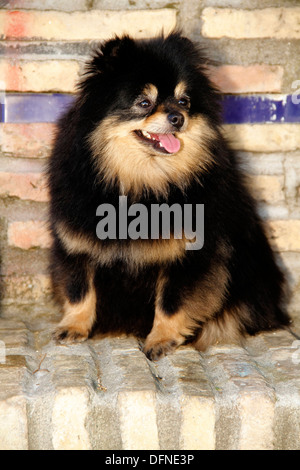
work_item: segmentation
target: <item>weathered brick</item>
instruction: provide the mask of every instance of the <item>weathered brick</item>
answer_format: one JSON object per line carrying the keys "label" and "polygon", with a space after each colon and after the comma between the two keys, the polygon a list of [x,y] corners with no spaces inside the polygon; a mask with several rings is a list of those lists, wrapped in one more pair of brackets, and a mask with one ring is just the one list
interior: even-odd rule
{"label": "weathered brick", "polygon": [[[118,431],[115,422],[108,426],[108,434],[114,433],[114,437],[108,447],[112,449],[119,437],[122,442],[122,449],[127,450],[142,450],[159,449],[159,442],[157,422],[156,397],[156,388],[144,354],[140,350],[138,343],[135,338],[126,338],[122,337],[117,340],[108,338],[103,341],[93,343],[93,347],[99,359],[99,368],[105,374],[101,377],[100,390],[103,386],[107,394],[107,404],[112,397],[107,392],[111,392],[112,396],[116,396],[116,401],[112,401],[112,405],[118,412]],[[101,439],[102,443],[106,440],[103,435]],[[103,415],[99,420],[103,421]]]}
{"label": "weathered brick", "polygon": [[11,60],[0,60],[0,81],[4,82],[6,91],[27,92],[74,92],[76,82],[78,78],[79,68],[79,63],[73,60],[52,60],[30,61],[25,61],[17,59]]}
{"label": "weathered brick", "polygon": [[294,220],[273,220],[268,222],[269,237],[276,251],[291,251],[300,252],[300,220]]}
{"label": "weathered brick", "polygon": [[284,159],[284,155],[280,153],[248,153],[240,152],[239,154],[247,172],[252,174],[259,175],[276,175],[281,176],[284,171],[283,163]]}
{"label": "weathered brick", "polygon": [[[284,252],[280,254],[280,257],[281,263],[286,272],[290,285],[293,289],[297,287],[299,285],[300,287],[300,253],[292,252]],[[298,292],[300,295],[300,288]]]}
{"label": "weathered brick", "polygon": [[27,250],[34,247],[49,248],[51,243],[49,232],[47,228],[46,222],[40,221],[18,221],[12,222],[8,225],[8,245]]}
{"label": "weathered brick", "polygon": [[64,388],[58,392],[55,398],[52,415],[52,442],[54,450],[90,450],[91,448],[89,437],[86,427],[86,423],[89,406],[89,397],[88,390],[82,388],[71,387],[67,388]]}
{"label": "weathered brick", "polygon": [[[3,385],[0,391],[0,448],[10,449],[103,450],[126,449],[130,450],[167,449],[195,450],[199,449],[248,450],[294,449],[299,448],[299,361],[300,357],[295,340],[287,331],[265,333],[248,339],[244,347],[217,344],[201,355],[189,347],[184,347],[155,363],[148,363],[138,347],[137,341],[130,338],[92,339],[85,343],[67,346],[56,345],[50,338],[53,325],[49,324],[34,333],[38,351],[32,350],[30,361],[32,373],[27,374],[26,359],[22,356],[6,356],[6,364],[0,364],[0,380]],[[157,422],[164,421],[158,414],[168,411],[161,403],[171,402],[177,410],[175,425],[179,429],[169,428],[170,433],[177,433],[180,429],[181,441],[176,447],[162,447],[161,433],[157,432]],[[0,327],[8,339],[15,329],[18,333],[24,330],[24,322],[2,321]],[[134,369],[138,369],[138,377],[134,373]],[[123,440],[116,439],[118,433]]]}
{"label": "weathered brick", "polygon": [[249,124],[227,125],[223,125],[224,133],[231,143],[232,147],[238,150],[241,150],[257,152],[275,152],[279,151],[283,152],[294,151],[300,149],[300,125],[296,124],[279,124]]}
{"label": "weathered brick", "polygon": [[261,389],[259,392],[251,389],[248,392],[242,393],[239,402],[239,407],[241,423],[239,450],[273,450],[273,446],[274,434],[273,430],[274,412],[274,399]]}
{"label": "weathered brick", "polygon": [[[8,359],[9,361],[10,356],[14,356],[14,360],[16,361],[15,356],[19,357],[26,352],[26,347],[28,346],[30,334],[23,322],[12,321],[12,320],[1,319],[0,324],[0,364],[5,364]],[[22,365],[22,359],[21,362]]]}
{"label": "weathered brick", "polygon": [[[231,450],[238,450],[255,449],[268,450],[272,449],[273,443],[273,426],[275,399],[274,391],[252,357],[247,350],[236,345],[224,345],[220,344],[212,348],[208,351],[209,366],[214,386],[218,391],[219,399],[234,417],[232,421],[228,418],[219,424],[219,426],[227,423],[227,427],[222,427],[226,430],[226,437],[222,436],[222,441],[231,445]],[[232,434],[232,437],[227,435],[228,433]],[[224,413],[223,409],[220,414]]]}
{"label": "weathered brick", "polygon": [[72,0],[71,4],[69,0],[65,1],[59,0],[45,0],[41,3],[40,0],[13,0],[13,6],[11,1],[5,1],[3,6],[0,7],[10,9],[13,7],[15,9],[42,10],[46,9],[47,10],[56,10],[71,11],[84,10],[88,9],[89,5],[85,0]]}
{"label": "weathered brick", "polygon": [[26,275],[18,275],[4,276],[1,281],[1,286],[2,290],[1,294],[2,300],[1,298],[2,303],[8,304],[12,304],[21,299],[22,303],[40,302],[50,297],[51,293],[51,285],[50,276],[43,274],[35,274],[34,276]]}
{"label": "weathered brick", "polygon": [[11,397],[4,401],[0,400],[0,450],[28,450],[27,418],[26,413],[26,399],[22,396],[18,396],[16,397]]}
{"label": "weathered brick", "polygon": [[[181,420],[180,437],[180,448],[187,450],[197,449],[198,450],[207,450],[214,449],[216,444],[216,432],[215,428],[216,416],[215,403],[210,381],[206,375],[202,360],[199,355],[195,350],[186,348],[182,351],[177,351],[169,357],[171,363],[177,378],[177,384],[180,395]],[[185,378],[188,374],[188,366],[193,368],[194,386],[191,382],[187,382]]]}
{"label": "weathered brick", "polygon": [[[86,0],[63,0],[43,0],[43,3],[39,0],[18,0],[5,1],[1,0],[3,4],[2,8],[11,9],[13,1],[13,8],[16,9],[54,10],[71,11],[87,10],[91,9],[91,4],[93,9],[102,9],[119,10],[123,8],[125,9],[148,8],[163,8],[166,4],[165,0],[152,0],[150,5],[148,0],[139,0],[138,4],[134,0],[127,1],[129,0],[93,0],[93,3]],[[169,5],[176,5],[180,2],[176,0]]]}
{"label": "weathered brick", "polygon": [[255,92],[259,93],[270,92],[280,92],[281,90],[284,70],[282,66],[272,66],[264,64],[255,64],[246,66],[234,65],[225,65],[210,68],[210,77],[214,84],[224,93],[246,93]]}
{"label": "weathered brick", "polygon": [[75,12],[69,13],[53,11],[36,11],[32,10],[24,11],[0,11],[0,35],[9,40],[16,39],[22,39],[67,40],[89,40],[93,39],[97,40],[109,38],[117,32],[120,35],[124,33],[128,33],[136,37],[144,37],[159,33],[163,29],[167,32],[173,29],[176,25],[176,9],[167,8],[165,9],[125,11],[93,10],[86,12]]}
{"label": "weathered brick", "polygon": [[5,250],[2,250],[1,256],[2,254],[1,274],[7,276],[15,275],[17,276],[22,275],[34,276],[41,273],[46,274],[49,261],[48,258],[48,252],[45,250],[17,250],[9,246],[7,246]]}
{"label": "weathered brick", "polygon": [[299,205],[300,197],[300,153],[296,153],[293,155],[288,155],[285,159],[284,163],[285,183],[285,189],[288,200],[289,206],[292,209],[296,211],[300,214],[300,203]]}
{"label": "weathered brick", "polygon": [[22,356],[6,356],[4,364],[0,364],[0,380],[1,384],[0,399],[0,450],[28,450],[28,432],[27,421],[26,398],[23,392],[24,383],[27,371],[25,358]]}
{"label": "weathered brick", "polygon": [[208,7],[203,10],[202,17],[203,23],[202,32],[203,36],[208,37],[217,38],[228,37],[238,39],[245,38],[249,38],[300,39],[300,34],[299,22],[300,20],[300,7],[290,8],[270,8],[251,10],[243,10],[228,8],[218,8]]}
{"label": "weathered brick", "polygon": [[148,390],[140,391],[123,391],[119,394],[118,403],[120,411],[120,423],[123,446],[124,450],[154,450],[159,449],[158,433],[156,420],[155,395],[152,391]]}
{"label": "weathered brick", "polygon": [[48,192],[46,186],[45,176],[40,173],[23,173],[1,172],[0,175],[0,195],[6,197],[17,197],[24,200],[43,201],[48,201]]}
{"label": "weathered brick", "polygon": [[213,399],[209,397],[189,396],[185,396],[182,400],[182,421],[181,432],[182,448],[185,450],[215,450],[215,422],[216,418],[215,413],[215,405]]}
{"label": "weathered brick", "polygon": [[8,123],[2,123],[0,126],[0,144],[2,152],[10,154],[13,156],[31,158],[43,158],[48,156],[50,151],[54,136],[56,126],[54,124],[46,123],[30,123],[26,124]]}
{"label": "weathered brick", "polygon": [[286,275],[288,282],[291,295],[290,294],[289,301],[289,309],[291,313],[295,313],[294,318],[297,320],[299,317],[300,293],[300,252],[280,252],[280,262],[283,269]]}
{"label": "weathered brick", "polygon": [[262,201],[266,202],[270,204],[275,204],[284,201],[284,176],[257,175],[255,176],[248,177],[248,180],[251,184],[251,188],[256,198]]}

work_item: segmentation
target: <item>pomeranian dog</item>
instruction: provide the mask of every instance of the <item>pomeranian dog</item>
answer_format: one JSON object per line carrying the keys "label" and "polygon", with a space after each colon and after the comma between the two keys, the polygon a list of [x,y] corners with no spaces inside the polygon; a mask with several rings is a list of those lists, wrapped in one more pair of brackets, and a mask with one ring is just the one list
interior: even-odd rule
{"label": "pomeranian dog", "polygon": [[[288,325],[290,320],[284,309],[284,278],[276,264],[253,199],[248,190],[235,155],[221,134],[221,96],[210,83],[207,72],[207,59],[199,48],[177,31],[165,37],[161,36],[146,40],[134,40],[128,36],[116,37],[99,46],[88,63],[74,103],[59,121],[57,134],[47,172],[50,194],[50,227],[53,239],[50,268],[54,292],[62,307],[63,317],[54,334],[56,340],[68,342],[85,340],[97,332],[104,334],[132,334],[144,340],[144,351],[149,359],[156,360],[185,343],[191,343],[200,351],[217,342],[237,342],[247,335]],[[195,229],[179,237],[170,209],[169,236],[165,236],[161,226],[151,238],[152,208],[195,208],[204,207],[204,240],[194,248]],[[148,232],[138,226],[142,219],[132,217],[143,210],[147,210],[146,225]],[[127,219],[120,215],[125,199],[128,208]],[[129,237],[129,222],[135,222],[135,229]],[[192,216],[193,229],[197,223],[194,209]]]}

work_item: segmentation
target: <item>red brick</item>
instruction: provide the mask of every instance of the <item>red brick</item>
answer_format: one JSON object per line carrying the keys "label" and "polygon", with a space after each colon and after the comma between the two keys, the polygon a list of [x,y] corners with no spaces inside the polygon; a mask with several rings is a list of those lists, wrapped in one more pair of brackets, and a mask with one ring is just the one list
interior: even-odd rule
{"label": "red brick", "polygon": [[36,247],[45,248],[49,248],[51,243],[50,236],[46,226],[46,223],[42,221],[17,221],[9,224],[8,229],[8,245],[27,250],[28,249]]}
{"label": "red brick", "polygon": [[272,66],[264,64],[254,64],[249,66],[229,65],[223,65],[219,67],[211,67],[210,72],[210,78],[223,93],[245,93],[254,92],[258,93],[275,92],[279,92],[281,91],[284,69],[280,66]]}
{"label": "red brick", "polygon": [[31,14],[29,12],[19,11],[9,11],[5,13],[4,30],[4,36],[14,39],[17,38],[22,38],[28,34],[28,23],[31,18]]}
{"label": "red brick", "polygon": [[18,57],[13,59],[0,59],[0,81],[4,82],[6,91],[29,92],[75,92],[75,85],[78,79],[79,67],[79,63],[74,60],[23,60]]}
{"label": "red brick", "polygon": [[173,30],[176,26],[176,10],[172,8],[164,8],[160,9],[154,9],[123,11],[95,9],[83,12],[74,11],[71,13],[51,10],[45,11],[30,10],[26,11],[9,12],[0,10],[0,33],[6,40],[22,39],[67,40],[96,40],[108,38],[112,36],[117,32],[120,34],[128,33],[140,38],[148,37],[161,32],[163,30],[166,32]]}
{"label": "red brick", "polygon": [[0,124],[0,144],[3,152],[12,154],[17,157],[36,158],[43,158],[48,156],[50,151],[53,140],[56,127],[54,124],[44,123],[16,124],[10,123]]}
{"label": "red brick", "polygon": [[41,173],[23,173],[1,172],[0,175],[0,196],[11,197],[17,197],[23,200],[44,201],[48,201],[48,192],[46,186],[45,176]]}

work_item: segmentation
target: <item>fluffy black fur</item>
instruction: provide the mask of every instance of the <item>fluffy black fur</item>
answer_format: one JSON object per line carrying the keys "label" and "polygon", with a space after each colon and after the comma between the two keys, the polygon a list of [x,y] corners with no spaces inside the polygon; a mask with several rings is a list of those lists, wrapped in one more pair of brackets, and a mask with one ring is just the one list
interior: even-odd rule
{"label": "fluffy black fur", "polygon": [[[81,81],[75,102],[59,122],[57,135],[48,170],[48,177],[51,201],[50,208],[50,223],[53,240],[51,259],[51,272],[54,289],[63,306],[69,306],[55,336],[59,340],[85,339],[97,330],[103,333],[123,333],[146,337],[152,331],[152,335],[145,347],[146,354],[152,359],[156,359],[185,341],[192,341],[198,349],[204,349],[215,341],[233,338],[281,327],[290,323],[283,307],[284,278],[276,263],[256,210],[255,203],[246,186],[235,155],[222,136],[220,129],[220,95],[211,84],[205,72],[207,58],[187,39],[175,33],[165,38],[161,37],[143,41],[135,41],[128,37],[116,38],[103,44],[94,54]],[[185,82],[191,106],[186,112],[188,118],[203,117],[207,128],[213,130],[212,137],[205,140],[209,164],[200,166],[183,187],[170,181],[166,190],[160,194],[145,186],[139,193],[127,191],[128,203],[140,202],[149,207],[153,203],[205,204],[205,240],[203,248],[197,251],[188,251],[176,260],[131,262],[122,248],[137,242],[131,240],[99,240],[96,236],[96,208],[105,201],[117,207],[121,191],[118,176],[108,181],[104,171],[101,152],[106,152],[105,146],[99,149],[96,164],[89,138],[98,126],[110,116],[116,118],[121,125],[143,119],[132,111],[132,105],[147,83],[154,84],[159,93],[157,103],[145,117],[153,116],[174,93],[175,86],[181,82]],[[86,312],[72,314],[72,309],[84,303],[90,289],[96,289],[96,316],[85,329],[81,327]],[[154,316],[158,307],[165,321],[164,330],[161,335],[157,326],[153,329]],[[77,234],[83,242],[71,247],[69,240]],[[112,246],[111,254],[101,259],[101,251]],[[157,292],[160,276],[165,280],[158,299]],[[177,318],[186,318],[186,330]],[[143,249],[148,250],[149,244],[138,251],[143,259]],[[126,158],[127,165],[132,165],[130,153]],[[220,271],[225,281],[218,285]],[[189,310],[189,297],[193,303],[193,310]],[[209,325],[213,328],[205,335],[206,329]],[[69,230],[69,237],[64,236],[64,230]]]}

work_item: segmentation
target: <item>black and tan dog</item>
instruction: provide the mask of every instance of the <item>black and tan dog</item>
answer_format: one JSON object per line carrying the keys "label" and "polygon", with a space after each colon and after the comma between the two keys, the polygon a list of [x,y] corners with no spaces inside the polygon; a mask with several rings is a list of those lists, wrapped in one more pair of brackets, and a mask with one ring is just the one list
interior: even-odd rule
{"label": "black and tan dog", "polygon": [[[218,341],[233,342],[247,335],[288,325],[289,319],[283,308],[283,276],[276,264],[255,208],[255,204],[246,187],[235,156],[222,136],[220,129],[220,97],[205,74],[206,59],[190,41],[176,32],[168,36],[136,41],[128,37],[116,38],[105,43],[96,51],[79,86],[78,95],[73,105],[59,122],[57,135],[48,170],[48,176],[51,200],[50,222],[53,239],[51,270],[54,289],[63,309],[63,317],[55,333],[56,339],[62,341],[83,341],[97,330],[103,333],[126,333],[145,338],[144,350],[149,358],[156,359],[185,342],[191,342],[201,351]],[[140,203],[150,210],[152,204],[205,204],[205,241],[201,250],[187,250],[185,238],[177,239],[172,232],[169,239],[99,239],[96,234],[97,208],[100,204],[112,204],[118,212],[119,199],[122,195],[127,197],[128,204]]]}

